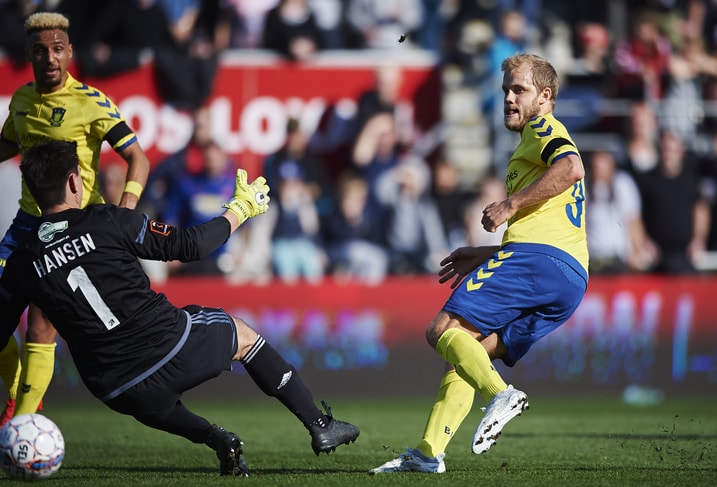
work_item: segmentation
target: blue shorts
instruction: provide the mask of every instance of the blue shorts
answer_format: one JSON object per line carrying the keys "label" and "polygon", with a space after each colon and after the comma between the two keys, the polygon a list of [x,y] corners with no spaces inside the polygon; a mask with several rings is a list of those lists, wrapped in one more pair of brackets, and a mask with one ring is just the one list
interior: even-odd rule
{"label": "blue shorts", "polygon": [[32,230],[38,227],[40,218],[31,215],[19,209],[11,225],[0,242],[0,277],[4,270],[7,260],[15,249],[17,249],[25,240]]}
{"label": "blue shorts", "polygon": [[567,321],[581,302],[586,290],[588,276],[582,266],[569,254],[548,245],[515,243],[504,247],[465,278],[448,299],[443,309],[462,317],[486,337],[494,332],[498,334],[507,348],[507,354],[502,359],[506,365],[513,366],[529,349],[538,340]]}

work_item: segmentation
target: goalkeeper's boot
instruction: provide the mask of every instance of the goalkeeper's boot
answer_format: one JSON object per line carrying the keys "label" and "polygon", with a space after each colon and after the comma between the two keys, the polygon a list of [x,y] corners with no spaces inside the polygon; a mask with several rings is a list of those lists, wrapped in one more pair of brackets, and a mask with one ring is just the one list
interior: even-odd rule
{"label": "goalkeeper's boot", "polygon": [[509,421],[518,416],[525,410],[529,408],[528,398],[524,392],[515,389],[509,384],[508,388],[500,392],[493,397],[485,411],[484,417],[479,424],[474,436],[472,446],[473,453],[478,454],[484,453],[494,445],[503,428]]}
{"label": "goalkeeper's boot", "polygon": [[0,427],[4,426],[8,422],[11,420],[14,415],[15,408],[16,404],[16,399],[9,399],[5,402],[5,406],[0,417]]}
{"label": "goalkeeper's boot", "polygon": [[243,457],[243,452],[242,448],[243,444],[242,440],[235,434],[227,431],[216,425],[212,425],[208,441],[206,443],[209,447],[215,450],[220,463],[220,475],[225,476],[248,476],[249,472],[248,468]]}
{"label": "goalkeeper's boot", "polygon": [[322,452],[330,453],[336,450],[336,448],[342,444],[348,444],[355,441],[361,432],[358,427],[349,423],[334,419],[331,413],[331,408],[322,400],[322,404],[326,411],[327,422],[324,425],[315,423],[310,426],[309,429],[312,439],[311,445],[313,450],[317,456]]}
{"label": "goalkeeper's boot", "polygon": [[446,469],[444,461],[445,453],[441,453],[434,457],[429,457],[425,455],[420,451],[414,448],[409,448],[402,455],[395,459],[387,462],[380,466],[369,471],[369,474],[403,472],[445,473]]}

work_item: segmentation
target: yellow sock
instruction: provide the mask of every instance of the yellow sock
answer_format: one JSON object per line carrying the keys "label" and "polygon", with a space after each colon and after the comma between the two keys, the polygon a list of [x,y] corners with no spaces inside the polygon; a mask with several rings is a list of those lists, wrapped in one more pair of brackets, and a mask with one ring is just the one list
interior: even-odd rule
{"label": "yellow sock", "polygon": [[455,367],[457,374],[467,382],[485,398],[486,402],[490,401],[495,394],[504,390],[508,387],[492,364],[489,355],[483,346],[467,332],[457,328],[451,328],[442,334],[437,343],[436,349],[439,355],[444,358],[447,362]]}
{"label": "yellow sock", "polygon": [[17,395],[22,366],[20,360],[20,353],[17,341],[13,334],[9,339],[5,348],[0,351],[0,377],[8,392],[9,399],[15,399]]}
{"label": "yellow sock", "polygon": [[23,367],[21,377],[21,387],[18,393],[15,415],[35,413],[51,381],[54,369],[55,343],[50,344],[30,343],[26,342],[23,360]]}
{"label": "yellow sock", "polygon": [[423,438],[417,447],[426,456],[433,457],[445,451],[448,444],[471,409],[475,394],[475,389],[458,375],[455,370],[451,370],[443,376],[438,394],[430,414],[424,431]]}

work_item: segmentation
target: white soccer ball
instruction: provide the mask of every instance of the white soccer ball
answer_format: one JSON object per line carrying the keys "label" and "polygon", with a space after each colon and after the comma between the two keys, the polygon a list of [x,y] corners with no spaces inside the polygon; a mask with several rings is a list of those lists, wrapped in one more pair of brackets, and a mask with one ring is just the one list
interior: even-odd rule
{"label": "white soccer ball", "polygon": [[0,469],[13,479],[35,479],[48,478],[59,470],[64,458],[65,450],[64,439],[61,432],[55,423],[41,414],[25,414],[14,417],[0,429]]}

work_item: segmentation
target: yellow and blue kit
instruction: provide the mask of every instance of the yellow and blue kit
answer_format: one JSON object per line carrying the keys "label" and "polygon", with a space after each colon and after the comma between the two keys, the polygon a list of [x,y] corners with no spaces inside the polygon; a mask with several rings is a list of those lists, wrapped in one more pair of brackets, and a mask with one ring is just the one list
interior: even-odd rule
{"label": "yellow and blue kit", "polygon": [[[463,317],[484,336],[497,332],[509,351],[503,360],[509,366],[514,365],[536,341],[565,322],[572,314],[583,298],[588,280],[588,253],[585,226],[585,202],[584,181],[580,180],[561,194],[517,211],[509,221],[500,250],[468,275],[447,301],[443,309]],[[551,114],[533,118],[523,129],[521,141],[509,160],[506,176],[507,191],[509,196],[529,186],[539,179],[554,162],[570,154],[580,155],[565,127]]]}

